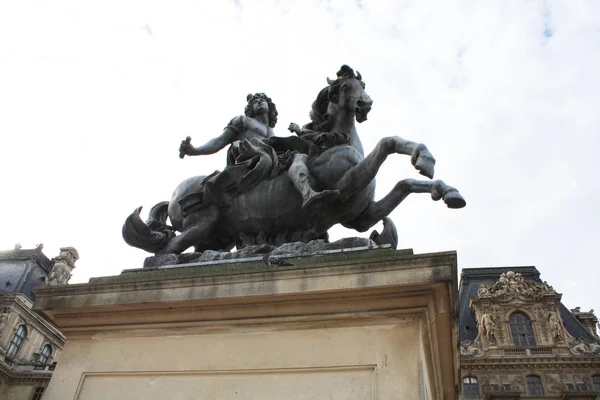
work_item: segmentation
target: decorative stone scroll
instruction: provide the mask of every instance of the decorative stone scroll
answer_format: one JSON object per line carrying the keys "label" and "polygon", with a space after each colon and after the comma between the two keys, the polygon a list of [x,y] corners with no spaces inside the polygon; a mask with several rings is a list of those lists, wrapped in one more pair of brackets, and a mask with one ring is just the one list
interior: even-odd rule
{"label": "decorative stone scroll", "polygon": [[476,341],[465,340],[461,342],[460,352],[462,356],[473,357],[482,356],[483,352],[481,343]]}
{"label": "decorative stone scroll", "polygon": [[599,355],[600,353],[600,344],[596,342],[586,342],[581,339],[573,339],[570,344],[571,344],[570,350],[573,354],[590,356]]}

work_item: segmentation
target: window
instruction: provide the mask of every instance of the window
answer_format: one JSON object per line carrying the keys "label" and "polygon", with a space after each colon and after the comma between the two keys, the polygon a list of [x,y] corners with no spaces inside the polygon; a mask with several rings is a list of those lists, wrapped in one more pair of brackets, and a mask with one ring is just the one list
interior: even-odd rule
{"label": "window", "polygon": [[42,351],[38,360],[39,365],[45,365],[52,354],[52,347],[48,344],[43,347]]}
{"label": "window", "polygon": [[519,312],[511,314],[509,321],[514,345],[519,346],[533,346],[536,344],[530,319],[524,314]]}
{"label": "window", "polygon": [[600,375],[595,375],[591,377],[593,389],[595,391],[600,392]]}
{"label": "window", "polygon": [[479,399],[479,393],[477,379],[474,377],[466,377],[463,379],[464,397],[466,399]]}
{"label": "window", "polygon": [[18,352],[23,341],[27,335],[27,329],[24,325],[20,325],[17,329],[8,347],[6,355],[6,360],[11,361],[14,359]]}
{"label": "window", "polygon": [[45,389],[43,388],[45,387],[37,387],[33,395],[32,400],[39,400],[41,399]]}
{"label": "window", "polygon": [[574,375],[575,389],[579,391],[585,391],[589,390],[588,385],[584,382],[584,378],[582,376],[578,375]]}
{"label": "window", "polygon": [[541,381],[540,377],[533,375],[529,375],[531,376],[527,376],[527,383],[528,395],[531,396],[543,396],[542,384]]}

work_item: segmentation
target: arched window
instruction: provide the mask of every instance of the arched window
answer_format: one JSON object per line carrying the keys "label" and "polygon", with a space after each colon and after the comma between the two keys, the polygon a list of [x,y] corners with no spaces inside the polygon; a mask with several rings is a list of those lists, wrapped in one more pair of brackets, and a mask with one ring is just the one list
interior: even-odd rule
{"label": "arched window", "polygon": [[526,377],[527,381],[527,385],[528,393],[529,396],[543,396],[543,392],[542,385],[540,377],[533,375],[531,375]]}
{"label": "arched window", "polygon": [[44,387],[37,387],[33,395],[32,400],[41,400],[43,394],[45,389]]}
{"label": "arched window", "polygon": [[479,399],[479,392],[477,379],[474,377],[465,377],[463,380],[464,399]]}
{"label": "arched window", "polygon": [[520,312],[516,312],[511,315],[509,319],[513,342],[517,346],[533,346],[536,344],[530,319],[524,314]]}
{"label": "arched window", "polygon": [[7,350],[6,357],[7,360],[12,361],[17,354],[21,346],[23,341],[27,335],[27,329],[25,325],[20,325],[15,332]]}
{"label": "arched window", "polygon": [[41,365],[45,365],[52,354],[52,347],[48,344],[43,347],[39,357],[38,362]]}
{"label": "arched window", "polygon": [[595,375],[591,377],[592,383],[592,384],[594,391],[600,392],[600,375]]}

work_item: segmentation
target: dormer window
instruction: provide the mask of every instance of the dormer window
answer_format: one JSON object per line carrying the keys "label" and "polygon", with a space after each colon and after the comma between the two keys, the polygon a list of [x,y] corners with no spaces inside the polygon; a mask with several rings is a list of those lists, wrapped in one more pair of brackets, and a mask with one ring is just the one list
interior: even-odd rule
{"label": "dormer window", "polygon": [[531,320],[523,313],[519,312],[515,312],[510,316],[509,321],[514,346],[535,346],[536,342],[534,336]]}

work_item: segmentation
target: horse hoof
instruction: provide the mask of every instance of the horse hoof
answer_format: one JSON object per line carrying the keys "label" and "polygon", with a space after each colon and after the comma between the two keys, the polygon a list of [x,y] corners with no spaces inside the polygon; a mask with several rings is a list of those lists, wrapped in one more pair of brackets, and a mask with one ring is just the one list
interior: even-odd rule
{"label": "horse hoof", "polygon": [[435,161],[432,157],[425,154],[421,154],[418,158],[415,164],[415,168],[419,171],[420,174],[425,176],[433,180],[434,173],[434,169]]}
{"label": "horse hoof", "polygon": [[306,214],[313,215],[317,214],[324,204],[331,203],[337,199],[340,194],[340,190],[334,189],[336,190],[324,190],[320,192],[315,193],[303,202],[302,208]]}
{"label": "horse hoof", "polygon": [[464,199],[456,189],[453,188],[444,193],[443,198],[444,202],[448,208],[454,209],[458,209],[462,208],[466,206],[466,202]]}

